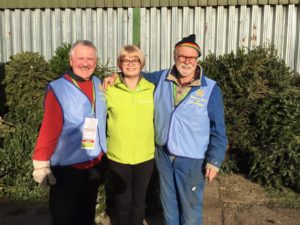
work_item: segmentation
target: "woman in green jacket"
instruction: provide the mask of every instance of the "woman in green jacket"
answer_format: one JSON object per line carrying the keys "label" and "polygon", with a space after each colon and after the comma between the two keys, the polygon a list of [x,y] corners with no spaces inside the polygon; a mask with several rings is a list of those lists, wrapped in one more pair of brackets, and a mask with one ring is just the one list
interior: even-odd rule
{"label": "woman in green jacket", "polygon": [[142,78],[141,73],[145,61],[143,52],[137,47],[132,45],[128,45],[121,49],[118,59],[118,66],[121,71],[113,87],[109,87],[106,93],[108,118],[107,123],[107,140],[108,150],[107,155],[111,172],[116,205],[116,219],[117,225],[142,225],[145,214],[145,201],[147,189],[154,166],[154,129],[153,125],[154,109],[153,95],[154,85]]}

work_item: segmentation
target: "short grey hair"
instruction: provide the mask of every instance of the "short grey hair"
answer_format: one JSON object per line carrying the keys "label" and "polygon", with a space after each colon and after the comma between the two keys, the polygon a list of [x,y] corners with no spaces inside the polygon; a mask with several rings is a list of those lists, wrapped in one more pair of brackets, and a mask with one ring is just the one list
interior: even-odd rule
{"label": "short grey hair", "polygon": [[71,47],[71,48],[69,52],[69,57],[70,59],[72,55],[75,48],[79,45],[80,45],[92,48],[94,49],[96,54],[96,58],[98,58],[97,50],[95,46],[91,41],[87,40],[77,40]]}

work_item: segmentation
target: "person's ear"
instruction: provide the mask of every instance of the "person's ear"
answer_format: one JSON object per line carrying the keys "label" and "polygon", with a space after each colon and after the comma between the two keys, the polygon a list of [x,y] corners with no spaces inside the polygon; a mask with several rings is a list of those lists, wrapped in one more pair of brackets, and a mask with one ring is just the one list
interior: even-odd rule
{"label": "person's ear", "polygon": [[69,64],[71,68],[72,66],[72,60],[70,56],[69,58]]}
{"label": "person's ear", "polygon": [[176,61],[176,56],[177,58],[176,53],[177,55],[176,49],[174,49],[173,54],[173,58],[175,63]]}

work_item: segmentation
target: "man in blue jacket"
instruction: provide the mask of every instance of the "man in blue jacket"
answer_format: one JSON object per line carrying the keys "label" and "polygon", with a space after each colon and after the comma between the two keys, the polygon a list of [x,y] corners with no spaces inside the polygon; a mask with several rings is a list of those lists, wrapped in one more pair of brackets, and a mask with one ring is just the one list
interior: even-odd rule
{"label": "man in blue jacket", "polygon": [[222,94],[220,89],[216,82],[206,77],[201,66],[197,64],[197,59],[201,55],[200,48],[195,41],[195,35],[193,34],[184,38],[175,45],[174,54],[175,65],[170,69],[143,75],[157,86],[154,95],[155,107],[155,132],[157,149],[155,157],[157,168],[159,172],[160,182],[161,200],[164,212],[165,225],[202,225],[202,205],[205,176],[210,182],[214,179],[224,158],[226,149],[227,141],[224,118],[224,111]]}
{"label": "man in blue jacket", "polygon": [[[203,193],[205,181],[205,176],[210,183],[216,176],[223,160],[224,160],[227,142],[224,118],[224,110],[222,94],[219,86],[212,80],[205,76],[202,67],[196,62],[201,54],[200,47],[195,41],[195,35],[193,34],[184,38],[175,45],[174,54],[175,65],[170,69],[164,70],[144,74],[144,78],[156,85],[154,96],[155,112],[155,128],[156,150],[155,156],[156,166],[159,172],[160,182],[161,200],[164,212],[165,225],[202,225],[202,211]],[[105,85],[113,82],[113,78],[104,81]]]}

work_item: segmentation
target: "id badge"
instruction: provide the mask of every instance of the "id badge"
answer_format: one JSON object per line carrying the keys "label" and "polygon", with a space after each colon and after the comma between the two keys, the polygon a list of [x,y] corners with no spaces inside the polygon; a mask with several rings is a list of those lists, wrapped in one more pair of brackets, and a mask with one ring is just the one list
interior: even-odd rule
{"label": "id badge", "polygon": [[97,129],[98,119],[94,118],[85,118],[84,126],[83,131],[83,136],[81,144],[81,148],[87,150],[94,150],[95,148],[95,144]]}

